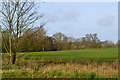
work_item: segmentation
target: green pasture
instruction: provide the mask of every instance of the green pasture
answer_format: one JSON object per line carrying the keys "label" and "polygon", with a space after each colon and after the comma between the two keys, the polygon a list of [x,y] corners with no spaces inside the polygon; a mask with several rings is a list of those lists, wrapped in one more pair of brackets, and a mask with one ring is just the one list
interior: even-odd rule
{"label": "green pasture", "polygon": [[[71,59],[72,60],[88,60],[103,61],[116,61],[118,57],[118,48],[106,48],[102,49],[86,49],[74,50],[58,51],[54,51],[38,52],[25,52],[17,53],[17,57],[21,56],[22,54],[23,56],[19,58],[30,59],[46,59],[46,60],[48,59],[52,60],[50,59],[57,60],[59,59],[63,60],[61,59],[65,60],[63,59],[67,60]],[[3,58],[8,56],[6,55],[8,54],[4,53],[2,54]]]}

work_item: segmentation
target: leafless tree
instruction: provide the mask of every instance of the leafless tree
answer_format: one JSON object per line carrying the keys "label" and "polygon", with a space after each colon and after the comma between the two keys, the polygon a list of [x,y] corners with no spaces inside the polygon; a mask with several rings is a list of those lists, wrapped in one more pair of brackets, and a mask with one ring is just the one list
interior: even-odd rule
{"label": "leafless tree", "polygon": [[[39,13],[38,12],[36,8],[36,3],[34,2],[25,2],[19,1],[15,2],[11,1],[9,2],[2,2],[2,6],[0,6],[0,16],[1,14],[0,21],[1,19],[0,23],[2,31],[2,37],[3,45],[7,53],[9,53],[9,59],[11,64],[15,64],[16,58],[16,54],[18,50],[18,44],[20,37],[21,39],[22,34],[24,31],[25,30],[29,27],[31,26],[42,17],[43,17],[43,15]],[[7,44],[6,35],[8,36],[8,42]]]}

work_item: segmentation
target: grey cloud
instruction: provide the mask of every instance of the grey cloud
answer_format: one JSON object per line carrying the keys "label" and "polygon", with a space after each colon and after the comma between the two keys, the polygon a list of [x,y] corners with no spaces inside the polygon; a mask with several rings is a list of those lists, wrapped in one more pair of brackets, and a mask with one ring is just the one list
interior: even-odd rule
{"label": "grey cloud", "polygon": [[80,12],[75,10],[66,10],[60,9],[54,12],[52,12],[48,14],[46,14],[46,18],[51,22],[65,22],[74,21],[78,21],[79,20]]}
{"label": "grey cloud", "polygon": [[100,26],[108,27],[114,25],[114,21],[115,17],[113,16],[105,16],[97,20],[97,24]]}
{"label": "grey cloud", "polygon": [[75,10],[67,10],[69,11],[64,11],[63,15],[64,14],[63,18],[64,16],[65,18],[65,20],[78,21],[79,20],[80,12],[79,12]]}

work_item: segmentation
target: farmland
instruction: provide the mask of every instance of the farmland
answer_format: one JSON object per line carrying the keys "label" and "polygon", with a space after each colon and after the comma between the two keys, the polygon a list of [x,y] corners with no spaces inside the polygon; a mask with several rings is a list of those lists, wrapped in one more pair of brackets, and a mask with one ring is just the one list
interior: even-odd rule
{"label": "farmland", "polygon": [[75,50],[57,51],[36,52],[25,52],[17,53],[17,59],[16,64],[12,65],[7,65],[7,60],[8,54],[4,53],[3,52],[2,58],[3,56],[3,77],[6,78],[17,78],[21,76],[21,78],[33,78],[31,77],[38,78],[92,78],[90,77],[99,78],[107,78],[105,77],[113,78],[118,76],[117,74],[118,62],[117,64],[118,53],[118,49],[116,48],[106,48],[102,49],[87,49]]}
{"label": "farmland", "polygon": [[[102,61],[113,61],[117,60],[118,54],[118,49],[116,48],[107,48],[109,49],[105,48],[107,49],[87,49],[75,50],[57,51],[39,52],[28,52],[18,53],[17,57],[18,55],[18,57],[22,55],[25,55],[20,58],[29,59],[49,59],[53,60],[51,59],[55,60],[59,59],[63,59],[68,60],[66,59],[70,60],[68,59],[73,60],[87,60]],[[3,57],[7,57],[7,54],[3,54]]]}

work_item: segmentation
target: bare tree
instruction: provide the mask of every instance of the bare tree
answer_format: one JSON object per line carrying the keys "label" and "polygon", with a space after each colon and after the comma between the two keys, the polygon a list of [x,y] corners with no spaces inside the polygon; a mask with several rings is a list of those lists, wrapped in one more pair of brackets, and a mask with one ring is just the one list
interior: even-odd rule
{"label": "bare tree", "polygon": [[[0,13],[2,16],[0,17],[1,19],[0,18],[1,22],[0,20],[1,23],[0,23],[2,27],[1,30],[2,28],[2,33],[3,45],[6,50],[7,53],[9,53],[9,57],[10,61],[11,64],[15,64],[16,58],[16,53],[18,50],[18,44],[20,37],[21,39],[22,34],[24,31],[25,30],[42,17],[44,16],[40,14],[39,14],[36,8],[35,8],[36,6],[34,2],[19,2],[21,1],[14,2],[16,1],[12,2],[12,1],[10,2],[2,2],[2,5],[0,9]],[[6,35],[8,36],[8,42],[7,44]]]}

